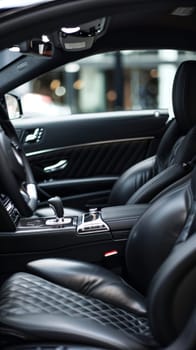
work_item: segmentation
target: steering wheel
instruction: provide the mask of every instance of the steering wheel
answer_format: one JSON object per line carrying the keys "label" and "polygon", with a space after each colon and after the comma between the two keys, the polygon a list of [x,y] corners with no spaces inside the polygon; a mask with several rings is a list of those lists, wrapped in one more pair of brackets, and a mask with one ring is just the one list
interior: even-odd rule
{"label": "steering wheel", "polygon": [[0,130],[0,184],[1,192],[9,196],[12,201],[22,216],[31,216],[37,206],[37,192],[35,183],[33,175],[29,164],[24,152],[16,135],[8,137],[3,130]]}

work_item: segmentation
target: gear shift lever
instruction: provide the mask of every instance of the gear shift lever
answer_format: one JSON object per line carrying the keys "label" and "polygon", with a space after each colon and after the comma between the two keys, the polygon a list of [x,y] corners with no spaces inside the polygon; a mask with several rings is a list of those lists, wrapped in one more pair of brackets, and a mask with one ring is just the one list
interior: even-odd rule
{"label": "gear shift lever", "polygon": [[56,218],[56,221],[59,221],[61,219],[63,222],[64,213],[63,204],[61,198],[57,196],[53,197],[48,200],[49,205],[53,210],[55,214]]}
{"label": "gear shift lever", "polygon": [[56,196],[51,198],[48,201],[49,206],[53,209],[55,216],[55,218],[46,218],[45,225],[51,226],[58,227],[66,225],[71,224],[73,220],[73,218],[69,217],[64,217],[64,210],[62,201],[60,197]]}

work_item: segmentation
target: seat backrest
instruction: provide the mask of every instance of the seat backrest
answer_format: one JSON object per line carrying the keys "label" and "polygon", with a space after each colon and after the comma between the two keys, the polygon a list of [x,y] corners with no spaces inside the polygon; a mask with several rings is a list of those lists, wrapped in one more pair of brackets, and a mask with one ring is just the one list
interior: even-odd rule
{"label": "seat backrest", "polygon": [[155,166],[157,174],[150,179],[135,192],[128,201],[128,205],[129,204],[149,203],[156,195],[167,187],[183,177],[190,172],[191,168],[186,166],[191,160],[195,158],[196,152],[196,127],[193,127],[186,136],[182,137],[178,140],[170,153],[168,151],[168,157],[161,161],[161,157],[158,154],[155,159]]}
{"label": "seat backrest", "polygon": [[196,212],[196,203],[195,199],[196,187],[196,168],[195,168],[190,179],[185,182],[180,183],[179,186],[171,186],[170,190],[153,202],[133,228],[128,239],[126,249],[126,261],[129,278],[131,285],[144,294],[146,294],[152,279],[158,269],[170,253],[173,248],[180,239],[185,238],[193,231],[194,227],[193,225]]}
{"label": "seat backrest", "polygon": [[155,339],[164,349],[173,350],[191,350],[195,349],[196,341],[196,335],[195,331],[196,321],[196,211],[196,166],[192,172],[191,176],[187,176],[163,191],[163,193],[159,194],[131,231],[127,244],[126,251],[126,260],[127,268],[131,285],[147,296],[147,307],[151,330]]}
{"label": "seat backrest", "polygon": [[148,294],[148,312],[151,330],[158,343],[166,346],[171,344],[167,350],[172,350],[176,349],[181,350],[191,350],[195,349],[196,343],[196,258],[196,233],[194,232],[188,239],[177,244],[169,256],[157,272],[154,277],[150,286]]}
{"label": "seat backrest", "polygon": [[181,64],[178,69],[174,80],[172,97],[175,120],[172,121],[164,135],[155,156],[145,160],[128,169],[117,181],[112,189],[109,201],[109,205],[118,205],[127,203],[131,204],[142,203],[147,203],[162,190],[185,175],[185,170],[182,164],[191,160],[196,153],[196,108],[194,92],[196,87],[196,61],[186,61]]}

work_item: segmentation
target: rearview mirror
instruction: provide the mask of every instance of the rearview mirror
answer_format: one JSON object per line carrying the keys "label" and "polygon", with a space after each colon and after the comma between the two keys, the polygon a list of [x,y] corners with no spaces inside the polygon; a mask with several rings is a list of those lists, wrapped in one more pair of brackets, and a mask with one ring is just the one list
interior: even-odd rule
{"label": "rearview mirror", "polygon": [[13,119],[20,118],[22,114],[22,108],[20,99],[16,96],[11,94],[5,94],[5,101],[8,115],[10,120]]}

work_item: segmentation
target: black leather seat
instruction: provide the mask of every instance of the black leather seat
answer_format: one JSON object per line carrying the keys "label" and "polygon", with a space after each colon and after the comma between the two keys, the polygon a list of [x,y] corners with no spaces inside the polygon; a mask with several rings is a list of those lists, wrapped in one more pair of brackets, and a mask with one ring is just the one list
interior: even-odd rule
{"label": "black leather seat", "polygon": [[[109,197],[108,206],[117,205],[143,203],[148,203],[160,192],[165,188],[183,176],[188,169],[184,168],[183,164],[188,162],[193,158],[196,153],[196,107],[195,100],[196,78],[196,61],[188,61],[181,64],[177,70],[173,86],[173,109],[175,118],[169,126],[158,148],[156,155],[138,163],[130,168],[121,175],[114,186]],[[37,212],[37,216],[49,216],[53,214],[51,208],[40,208]],[[65,208],[65,216],[80,215],[81,211],[68,208]]]}
{"label": "black leather seat", "polygon": [[[0,290],[0,331],[25,339],[61,341],[101,346],[110,349],[141,349],[162,348],[174,342],[170,350],[193,350],[196,343],[195,325],[196,265],[196,168],[189,180],[180,182],[177,186],[173,186],[161,196],[151,204],[133,228],[127,242],[125,256],[128,277],[127,281],[101,267],[87,263],[63,259],[44,259],[28,263],[28,272],[16,273],[6,281]],[[193,320],[188,322],[193,311]]]}

